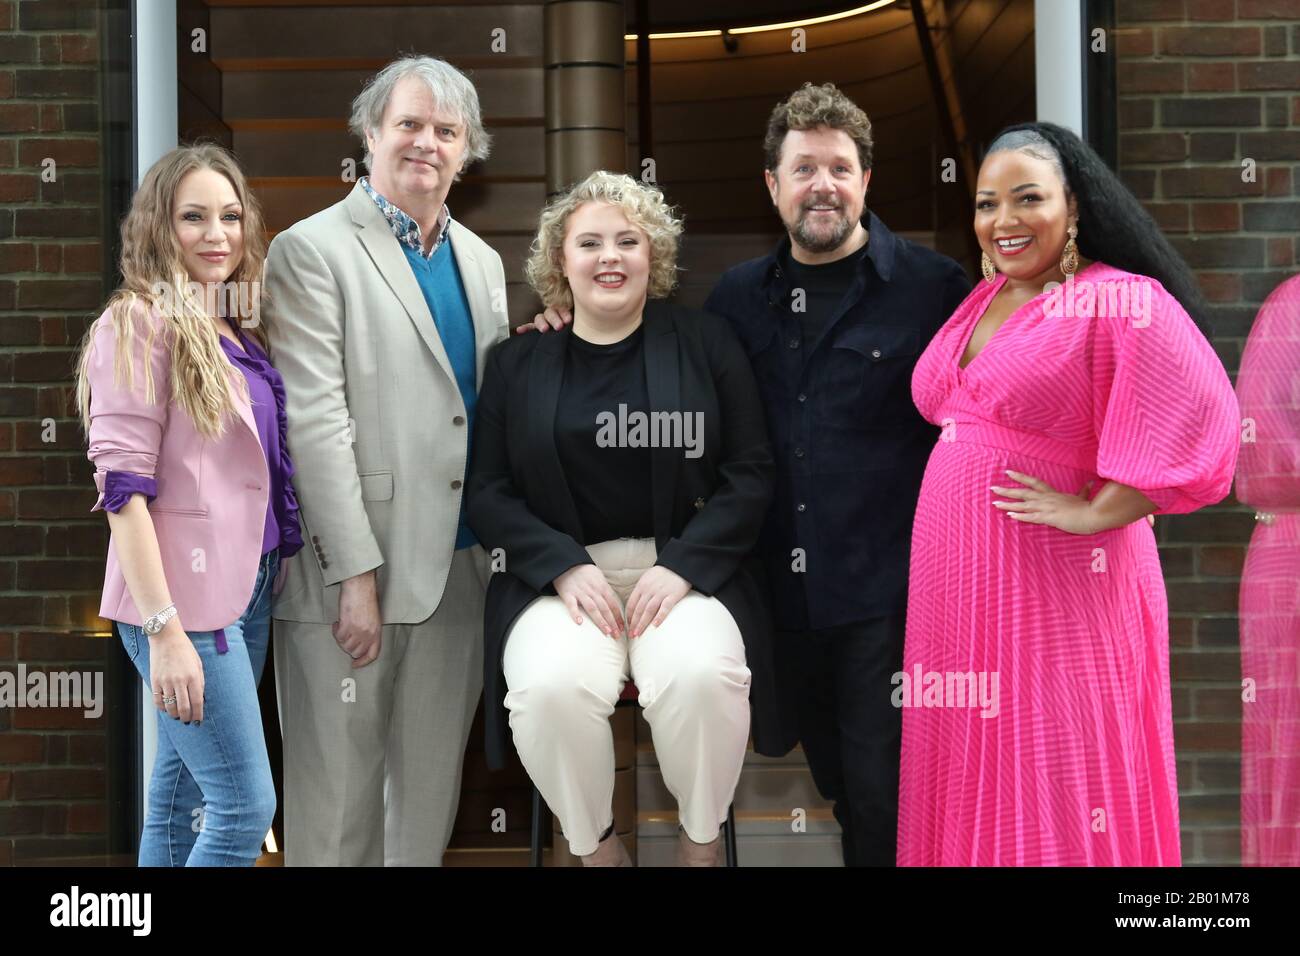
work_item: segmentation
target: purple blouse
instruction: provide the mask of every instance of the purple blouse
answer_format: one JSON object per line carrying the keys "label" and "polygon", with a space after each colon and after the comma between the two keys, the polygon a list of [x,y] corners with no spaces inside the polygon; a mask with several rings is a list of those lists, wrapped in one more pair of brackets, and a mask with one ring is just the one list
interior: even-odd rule
{"label": "purple blouse", "polygon": [[[226,336],[220,336],[221,345],[231,363],[243,373],[248,383],[253,415],[269,471],[270,489],[261,550],[263,555],[279,546],[281,560],[294,554],[303,547],[298,515],[299,507],[291,480],[295,470],[287,450],[287,424],[283,381],[260,346],[232,324],[233,329],[243,346],[243,350]],[[156,479],[128,472],[110,471],[105,474],[103,508],[116,513],[127,504],[133,493],[144,493],[150,502],[157,496]],[[223,629],[216,631],[216,649],[222,654],[227,650]]]}

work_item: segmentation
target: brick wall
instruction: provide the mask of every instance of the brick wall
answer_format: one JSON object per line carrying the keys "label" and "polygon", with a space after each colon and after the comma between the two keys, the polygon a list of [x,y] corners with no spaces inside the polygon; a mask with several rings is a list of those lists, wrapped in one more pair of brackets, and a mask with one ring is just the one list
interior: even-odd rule
{"label": "brick wall", "polygon": [[[94,0],[0,0],[0,669],[15,671],[19,660],[31,670],[103,671],[111,643],[93,634],[104,626],[96,615],[108,530],[101,516],[87,514],[94,499],[81,433],[70,400],[74,348],[104,297],[101,223],[100,59],[99,15]],[[107,849],[106,715],[94,721],[78,710],[0,708],[0,865],[101,854]]]}
{"label": "brick wall", "polygon": [[[1245,341],[1260,305],[1271,290],[1296,271],[1300,249],[1300,0],[1117,0],[1120,167],[1123,176],[1195,270],[1212,305],[1216,348],[1234,381]],[[1240,861],[1241,672],[1237,611],[1240,574],[1254,514],[1232,500],[1193,515],[1158,520],[1171,612],[1173,696],[1185,863],[1235,864]],[[1243,181],[1243,160],[1254,160],[1254,181]]]}

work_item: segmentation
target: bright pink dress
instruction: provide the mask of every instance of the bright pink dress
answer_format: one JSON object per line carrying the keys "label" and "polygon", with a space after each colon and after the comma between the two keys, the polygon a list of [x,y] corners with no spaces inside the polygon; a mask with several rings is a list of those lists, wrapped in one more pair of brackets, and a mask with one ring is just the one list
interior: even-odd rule
{"label": "bright pink dress", "polygon": [[1244,423],[1236,489],[1237,500],[1256,509],[1258,518],[1243,567],[1240,596],[1241,676],[1251,684],[1242,690],[1241,863],[1248,866],[1300,866],[1300,275],[1277,287],[1261,308],[1246,344],[1236,385]]}
{"label": "bright pink dress", "polygon": [[[1165,514],[1190,512],[1227,496],[1237,456],[1239,421],[1236,398],[1221,362],[1183,309],[1156,281],[1095,263],[1074,276],[1075,301],[1041,295],[1012,314],[964,371],[957,366],[976,323],[1006,278],[980,283],[930,343],[913,372],[913,398],[923,417],[944,429],[927,464],[914,521],[904,664],[903,710],[898,857],[899,865],[1178,865],[1181,861],[1170,691],[1167,602],[1154,534],[1145,520],[1087,537],[1012,519],[995,506],[991,486],[1016,486],[1006,468],[1037,477],[1057,490],[1076,494],[1091,479],[1091,497],[1109,478],[1141,490]],[[1089,306],[1083,290],[1089,283],[1100,297]]]}

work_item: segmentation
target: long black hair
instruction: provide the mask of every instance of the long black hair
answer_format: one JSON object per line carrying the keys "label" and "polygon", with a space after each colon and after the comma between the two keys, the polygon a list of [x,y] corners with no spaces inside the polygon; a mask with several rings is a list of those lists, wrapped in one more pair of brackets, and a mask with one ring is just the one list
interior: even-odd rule
{"label": "long black hair", "polygon": [[[1099,261],[1121,270],[1156,279],[1182,306],[1208,340],[1211,334],[1207,305],[1191,269],[1160,230],[1148,212],[1091,147],[1066,128],[1045,121],[1016,124],[1001,131],[990,146],[989,153],[1009,149],[1029,149],[1039,145],[1038,156],[1054,164],[1077,203],[1077,246],[1082,257]],[[1044,144],[1057,155],[1046,155]]]}

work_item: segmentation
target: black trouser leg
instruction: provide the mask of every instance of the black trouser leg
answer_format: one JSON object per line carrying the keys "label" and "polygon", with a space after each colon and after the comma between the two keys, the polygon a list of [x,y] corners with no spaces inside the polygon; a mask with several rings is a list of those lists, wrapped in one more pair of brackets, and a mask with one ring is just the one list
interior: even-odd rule
{"label": "black trouser leg", "polygon": [[786,657],[793,666],[800,737],[814,781],[823,797],[834,802],[834,813],[841,826],[845,865],[851,866],[893,866],[896,856],[901,710],[892,706],[893,675],[901,670],[905,632],[904,615],[898,614],[836,628],[781,635],[793,652]]}

